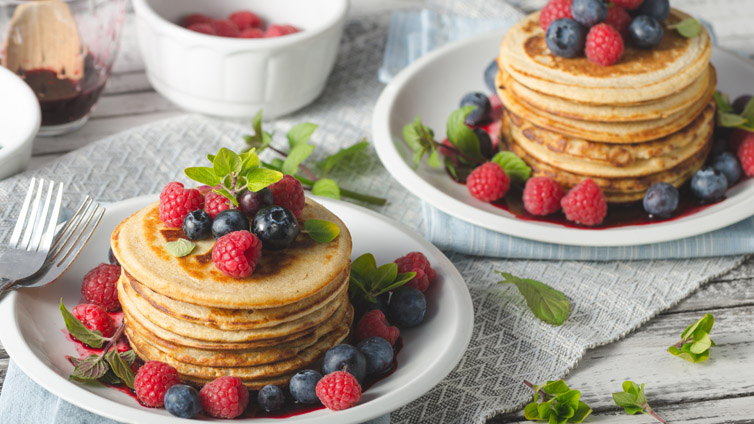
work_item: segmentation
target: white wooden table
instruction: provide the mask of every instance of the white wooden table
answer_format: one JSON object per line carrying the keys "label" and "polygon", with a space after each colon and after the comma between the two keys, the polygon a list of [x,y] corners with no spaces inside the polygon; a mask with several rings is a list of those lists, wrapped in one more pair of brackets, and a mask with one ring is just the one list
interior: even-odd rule
{"label": "white wooden table", "polygon": [[[629,416],[613,404],[610,393],[619,390],[621,383],[627,379],[646,384],[647,397],[653,408],[669,422],[720,423],[754,423],[754,259],[733,273],[711,282],[672,309],[661,314],[621,341],[588,351],[582,361],[566,378],[570,386],[581,390],[583,398],[595,410],[588,423],[650,423],[656,421],[644,416]],[[69,135],[51,138],[37,138],[30,168],[37,168],[69,151],[128,128],[177,115],[183,113],[154,91],[147,81],[135,42],[133,22],[129,21],[124,30],[120,55],[115,65],[107,88],[90,120],[81,130]],[[670,0],[673,6],[704,18],[713,24],[721,46],[754,59],[754,0]],[[712,337],[720,345],[712,350],[711,358],[707,363],[691,365],[668,354],[665,349],[677,340],[683,329],[709,311],[717,318]],[[352,13],[356,15],[376,9],[421,6],[422,0],[354,0]],[[526,423],[521,412],[495,417],[494,423]],[[541,7],[543,0],[510,0],[526,11]],[[0,348],[0,388],[8,363],[7,354]]]}

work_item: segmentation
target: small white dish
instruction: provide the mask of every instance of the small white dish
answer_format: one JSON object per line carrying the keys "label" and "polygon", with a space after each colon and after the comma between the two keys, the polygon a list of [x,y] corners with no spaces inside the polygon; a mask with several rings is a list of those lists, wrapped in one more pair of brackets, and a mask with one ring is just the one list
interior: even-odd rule
{"label": "small white dish", "polygon": [[[365,392],[360,403],[351,409],[336,412],[323,409],[283,419],[241,419],[232,421],[265,424],[285,422],[314,424],[359,423],[386,414],[418,398],[440,382],[459,362],[469,343],[473,327],[473,305],[465,282],[453,265],[440,251],[413,231],[372,211],[344,202],[318,198],[317,200],[341,218],[348,227],[353,239],[353,258],[369,251],[374,254],[378,263],[384,263],[410,251],[422,251],[428,258],[439,276],[426,293],[428,308],[425,320],[420,326],[402,331],[403,346],[397,356],[398,367],[394,373],[376,383]],[[166,424],[187,422],[169,414],[166,410],[142,407],[134,398],[111,388],[83,385],[67,380],[73,366],[66,360],[65,355],[77,355],[75,345],[67,339],[58,306],[61,298],[69,309],[81,302],[80,287],[84,274],[99,263],[107,261],[110,234],[117,224],[137,210],[156,200],[158,196],[150,195],[127,200],[110,205],[96,232],[70,269],[55,283],[44,288],[23,290],[8,294],[0,303],[0,340],[10,356],[28,376],[53,394],[84,409],[121,422],[144,424]]]}
{"label": "small white dish", "polygon": [[[411,192],[434,207],[454,217],[487,229],[522,238],[558,244],[581,246],[626,246],[656,243],[689,237],[720,229],[754,215],[754,179],[750,178],[738,183],[727,192],[727,199],[690,215],[663,222],[603,229],[575,228],[548,222],[523,220],[506,211],[472,197],[465,186],[450,179],[442,169],[434,169],[422,163],[417,169],[413,167],[412,154],[402,137],[402,127],[419,115],[424,124],[436,131],[436,139],[445,138],[446,119],[457,107],[462,96],[471,91],[487,92],[483,79],[484,68],[497,56],[500,42],[506,31],[497,30],[443,47],[426,55],[400,72],[384,90],[376,105],[373,117],[373,136],[376,150],[381,161],[395,179]],[[729,94],[732,98],[751,91],[751,85],[754,81],[754,66],[739,57],[714,47],[711,60],[718,73],[718,90]]]}
{"label": "small white dish", "polygon": [[[348,0],[311,1],[307,0],[216,0],[133,0],[137,21],[138,41],[149,81],[158,92],[182,108],[211,115],[236,118],[249,118],[262,108],[265,118],[270,119],[292,112],[312,102],[324,89],[328,77],[335,63],[348,6]],[[244,39],[208,35],[188,30],[179,25],[181,18],[198,12],[221,20],[237,10],[251,10],[269,23],[291,24],[299,28],[301,32],[276,38]]]}
{"label": "small white dish", "polygon": [[41,110],[36,96],[29,86],[17,75],[4,67],[0,67],[0,92],[2,96],[0,100],[0,180],[26,169],[31,157],[33,141],[40,127],[41,119]]}

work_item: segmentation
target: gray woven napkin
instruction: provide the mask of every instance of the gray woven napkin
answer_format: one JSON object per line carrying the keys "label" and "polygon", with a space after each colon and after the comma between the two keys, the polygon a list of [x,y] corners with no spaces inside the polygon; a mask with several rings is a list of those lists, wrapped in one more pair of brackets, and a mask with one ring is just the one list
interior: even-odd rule
{"label": "gray woven napkin", "polygon": [[[474,303],[474,332],[467,353],[451,374],[427,394],[390,414],[393,423],[476,423],[502,412],[519,409],[532,395],[521,381],[540,382],[565,376],[577,363],[587,349],[616,340],[691,293],[702,284],[737,267],[745,257],[625,262],[557,262],[497,259],[447,253],[466,280]],[[65,181],[69,205],[86,193],[104,201],[114,201],[148,193],[157,193],[167,181],[181,178],[182,168],[202,163],[206,154],[221,147],[241,148],[241,135],[249,131],[249,125],[217,121],[190,114],[117,134],[73,152],[41,168],[0,182],[0,204],[11,205],[0,213],[0,239],[5,239],[18,211],[23,185],[32,175],[43,175]],[[377,79],[390,16],[383,14],[347,22],[338,62],[324,94],[311,106],[290,117],[266,125],[280,136],[296,123],[310,121],[321,125],[313,137],[319,159],[370,134],[372,108],[383,86]],[[389,204],[373,209],[414,228],[421,228],[424,220],[419,199],[408,193],[390,176],[371,149],[331,172],[344,187],[387,198]],[[497,285],[496,269],[545,282],[564,292],[572,302],[572,314],[563,326],[554,327],[536,320],[515,288]],[[499,4],[494,2],[466,2],[446,0],[442,10],[474,12]]]}

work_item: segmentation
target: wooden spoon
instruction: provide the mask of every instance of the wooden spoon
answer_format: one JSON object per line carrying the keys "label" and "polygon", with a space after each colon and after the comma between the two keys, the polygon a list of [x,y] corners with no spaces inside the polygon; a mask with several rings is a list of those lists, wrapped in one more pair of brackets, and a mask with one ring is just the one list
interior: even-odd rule
{"label": "wooden spoon", "polygon": [[35,0],[17,6],[10,22],[3,47],[2,66],[20,74],[24,71],[43,69],[55,72],[60,79],[66,78],[76,81],[84,76],[84,61],[86,50],[81,41],[77,25],[68,4],[60,0]]}

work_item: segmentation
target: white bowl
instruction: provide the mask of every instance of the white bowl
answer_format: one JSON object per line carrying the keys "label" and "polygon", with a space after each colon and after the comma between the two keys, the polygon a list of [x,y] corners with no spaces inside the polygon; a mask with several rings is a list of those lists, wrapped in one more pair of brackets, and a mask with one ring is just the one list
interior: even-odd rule
{"label": "white bowl", "polygon": [[29,86],[17,75],[5,68],[0,67],[0,116],[0,179],[3,179],[25,169],[31,157],[33,141],[41,123],[41,110],[36,96]]}
{"label": "white bowl", "polygon": [[[323,90],[336,58],[348,6],[348,0],[313,1],[309,0],[133,0],[137,20],[138,40],[150,82],[157,91],[184,109],[212,115],[237,118],[251,117],[261,108],[266,118],[274,118],[294,111],[312,102]],[[275,38],[253,39],[238,39],[208,35],[188,30],[178,25],[182,18],[193,13],[201,13],[221,20],[236,10],[251,10],[269,23],[295,25],[302,32]]]}

